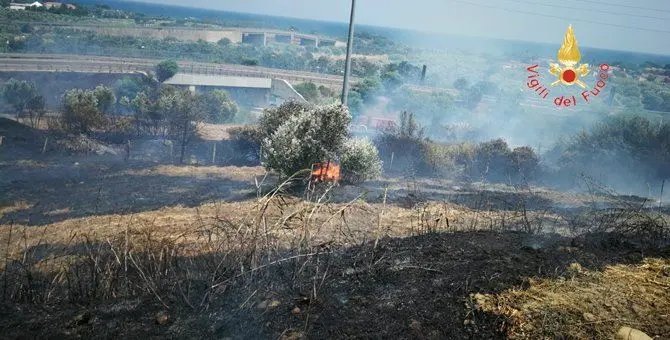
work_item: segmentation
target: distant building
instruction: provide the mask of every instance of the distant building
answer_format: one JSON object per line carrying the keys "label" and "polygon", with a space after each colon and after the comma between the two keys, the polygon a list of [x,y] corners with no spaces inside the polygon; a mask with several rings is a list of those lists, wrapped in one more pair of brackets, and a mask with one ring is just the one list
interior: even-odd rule
{"label": "distant building", "polygon": [[53,8],[51,7],[59,8],[64,5],[69,9],[76,9],[76,6],[71,4],[65,4],[58,2],[46,2],[44,3],[44,7],[46,7],[48,9]]}
{"label": "distant building", "polygon": [[37,2],[29,3],[31,4],[21,3],[10,3],[10,9],[13,10],[24,10],[28,7],[43,7],[42,3],[35,1]]}

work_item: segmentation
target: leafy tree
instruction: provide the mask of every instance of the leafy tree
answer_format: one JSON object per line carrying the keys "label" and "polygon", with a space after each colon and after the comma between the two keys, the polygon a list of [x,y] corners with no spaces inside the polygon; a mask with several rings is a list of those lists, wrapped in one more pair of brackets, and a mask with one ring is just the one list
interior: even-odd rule
{"label": "leafy tree", "polygon": [[232,43],[230,39],[228,38],[223,38],[216,43],[220,46],[227,46],[231,44]]}
{"label": "leafy tree", "polygon": [[380,176],[382,172],[382,162],[379,156],[379,152],[372,142],[367,139],[349,139],[344,144],[340,157],[342,176],[342,181],[346,183],[357,184]]}
{"label": "leafy tree", "polygon": [[106,115],[110,113],[110,110],[116,102],[116,98],[112,89],[101,85],[94,89],[94,94],[97,100],[97,106],[101,113]]}
{"label": "leafy tree", "polygon": [[97,98],[94,91],[78,89],[73,89],[66,92],[63,97],[63,101],[64,111],[61,117],[63,125],[69,132],[80,133],[89,133],[94,129],[102,126],[104,122],[104,114],[99,110]]}
{"label": "leafy tree", "polygon": [[187,90],[178,90],[174,91],[166,91],[162,93],[158,100],[158,108],[164,113],[167,120],[168,128],[167,132],[170,137],[177,139],[180,145],[180,163],[183,163],[186,147],[193,139],[197,135],[200,125],[206,118],[205,111],[202,106],[203,100],[202,96]]}
{"label": "leafy tree", "polygon": [[372,103],[376,96],[378,95],[382,88],[382,85],[380,81],[374,78],[366,78],[352,86],[352,89],[359,93],[364,103],[368,104]]}
{"label": "leafy tree", "polygon": [[327,87],[322,85],[321,84],[318,88],[320,95],[324,97],[330,97],[334,95],[334,91]]}
{"label": "leafy tree", "polygon": [[303,83],[295,85],[294,89],[304,97],[308,102],[315,103],[319,98],[319,90],[315,84],[311,82]]}
{"label": "leafy tree", "polygon": [[29,24],[25,23],[21,25],[21,32],[24,33],[31,33],[33,32],[33,28]]}
{"label": "leafy tree", "polygon": [[166,137],[168,132],[168,128],[166,112],[160,107],[159,102],[161,97],[166,97],[175,94],[178,90],[173,86],[163,85],[157,88],[150,87],[143,91],[139,92],[134,99],[130,103],[130,107],[135,111],[135,122],[138,132],[156,136],[161,136]]}
{"label": "leafy tree", "polygon": [[348,135],[348,127],[351,120],[351,115],[346,107],[339,105],[328,105],[294,112],[269,136],[263,140],[264,158],[264,166],[270,170],[278,171],[283,177],[288,177],[302,170],[309,169],[312,164],[336,158],[341,151]]}
{"label": "leafy tree", "polygon": [[352,114],[352,116],[356,117],[360,115],[363,111],[363,100],[361,94],[355,90],[351,90],[348,94],[347,99],[347,106]]}
{"label": "leafy tree", "polygon": [[417,117],[421,118],[424,124],[430,124],[429,130],[434,131],[439,128],[446,116],[453,106],[453,98],[448,92],[439,92],[435,91],[429,93],[420,91],[416,91],[407,86],[404,86],[397,90],[392,102],[392,106],[396,109],[402,111],[407,111],[415,113]]}
{"label": "leafy tree", "polygon": [[381,81],[385,88],[387,92],[393,92],[403,84],[403,79],[398,71],[390,71],[382,74],[381,77]]}
{"label": "leafy tree", "polygon": [[[629,181],[634,179],[652,182],[670,178],[670,123],[664,120],[663,122],[651,121],[644,116],[627,114],[607,117],[588,131],[578,134],[563,147],[559,164],[567,171],[573,173],[583,172],[591,175],[606,171],[613,180],[615,174],[627,174]],[[602,183],[608,185],[614,183]],[[616,172],[611,171],[616,168]]]}
{"label": "leafy tree", "polygon": [[175,61],[171,60],[166,60],[159,63],[156,67],[156,75],[159,82],[163,82],[168,79],[175,75],[179,70],[179,66]]}
{"label": "leafy tree", "polygon": [[392,63],[386,66],[386,72],[396,72],[402,77],[404,82],[415,83],[419,80],[422,70],[420,67],[413,65],[406,61],[403,61],[399,63]]}
{"label": "leafy tree", "polygon": [[271,107],[264,110],[263,114],[259,119],[259,124],[261,139],[267,138],[276,132],[279,127],[291,117],[298,115],[313,108],[313,105],[294,101],[288,101],[276,107]]}
{"label": "leafy tree", "polygon": [[29,101],[39,95],[37,88],[33,82],[17,80],[12,78],[4,85],[3,94],[5,99],[15,110],[17,117],[22,113]]}
{"label": "leafy tree", "polygon": [[142,87],[139,81],[134,78],[128,77],[124,77],[116,81],[114,88],[115,96],[119,98],[125,97],[130,98],[134,98],[141,90],[142,92]]}
{"label": "leafy tree", "polygon": [[459,78],[454,82],[453,86],[460,91],[463,91],[469,87],[469,83],[466,79],[461,77],[462,78]]}
{"label": "leafy tree", "polygon": [[207,121],[211,123],[224,123],[232,120],[239,109],[238,105],[228,96],[227,92],[220,90],[214,90],[203,95],[203,108],[205,112]]}
{"label": "leafy tree", "polygon": [[480,88],[476,87],[471,87],[465,92],[463,100],[464,100],[465,107],[471,110],[474,110],[481,101],[483,94]]}
{"label": "leafy tree", "polygon": [[259,64],[258,60],[249,58],[242,58],[241,63],[242,65],[249,66],[256,66]]}
{"label": "leafy tree", "polygon": [[405,173],[406,171],[415,172],[413,171],[422,172],[429,167],[427,160],[426,143],[424,139],[424,130],[416,120],[414,113],[403,111],[400,115],[399,120],[399,124],[394,124],[383,131],[375,139],[375,144],[382,154],[387,155],[394,154],[393,162],[383,163],[388,171],[399,171]]}
{"label": "leafy tree", "polygon": [[26,104],[26,108],[29,114],[30,124],[32,127],[37,128],[41,119],[45,113],[45,98],[41,95],[37,95],[29,100]]}
{"label": "leafy tree", "polygon": [[379,72],[381,67],[378,63],[372,62],[365,58],[352,58],[351,71],[354,76],[367,77],[372,77],[377,76]]}

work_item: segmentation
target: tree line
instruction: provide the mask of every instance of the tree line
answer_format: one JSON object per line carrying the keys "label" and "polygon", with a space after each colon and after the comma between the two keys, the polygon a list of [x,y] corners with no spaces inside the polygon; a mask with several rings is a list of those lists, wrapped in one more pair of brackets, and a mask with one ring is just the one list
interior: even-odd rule
{"label": "tree line", "polygon": [[[238,111],[238,106],[224,90],[216,90],[198,93],[168,85],[162,83],[174,69],[170,67],[174,62],[166,61],[156,68],[157,77],[153,74],[141,77],[126,77],[118,80],[114,87],[98,86],[92,89],[69,89],[62,97],[62,107],[57,119],[50,124],[49,128],[69,134],[83,134],[90,135],[95,132],[128,136],[153,136],[177,141],[180,146],[180,162],[183,161],[186,146],[195,138],[202,123],[221,123],[230,122]],[[10,79],[1,90],[6,102],[14,109],[17,119],[22,119],[34,127],[39,127],[40,121],[46,112],[43,97],[35,83],[23,80]]]}

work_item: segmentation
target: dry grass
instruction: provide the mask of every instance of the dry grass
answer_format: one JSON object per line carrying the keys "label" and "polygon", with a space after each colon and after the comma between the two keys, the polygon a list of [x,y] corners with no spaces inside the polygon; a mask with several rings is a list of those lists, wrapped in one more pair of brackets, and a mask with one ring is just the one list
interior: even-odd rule
{"label": "dry grass", "polygon": [[[476,231],[484,230],[497,231],[524,229],[527,223],[537,226],[545,220],[556,224],[565,223],[556,216],[536,212],[508,211],[482,211],[447,202],[436,202],[416,203],[409,206],[391,205],[380,203],[368,203],[361,199],[354,199],[347,203],[313,202],[294,197],[280,196],[258,200],[207,203],[193,208],[178,206],[131,214],[111,214],[69,219],[44,226],[10,225],[0,225],[0,252],[5,252],[8,243],[13,250],[24,249],[45,240],[51,243],[66,243],[72,235],[87,235],[95,239],[111,237],[124,233],[129,227],[132,233],[153,233],[162,237],[173,235],[190,235],[194,230],[209,228],[224,220],[234,225],[257,225],[261,222],[269,226],[268,232],[281,246],[290,247],[292,241],[307,229],[310,236],[310,244],[329,243],[344,246],[359,244],[378,236],[403,237],[431,232]],[[8,242],[8,238],[10,227],[15,235],[23,235]],[[204,170],[199,174],[208,173],[207,168],[198,168]],[[260,207],[264,208],[263,215],[259,216]],[[183,242],[189,241],[190,237],[184,236]],[[25,204],[13,208],[25,208]],[[167,169],[174,174],[172,168]]]}
{"label": "dry grass", "polygon": [[625,326],[639,329],[653,337],[657,336],[664,339],[670,337],[670,260],[659,258],[648,258],[638,265],[616,265],[607,267],[604,271],[592,271],[584,269],[576,262],[567,268],[568,276],[560,279],[542,279],[530,280],[530,287],[526,289],[512,289],[497,295],[475,294],[472,301],[482,310],[504,317],[503,328],[510,339],[554,339],[558,338],[581,339],[609,339],[621,327]]}
{"label": "dry grass", "polygon": [[[549,191],[504,188],[487,184],[473,185],[467,190],[444,190],[457,183],[433,181],[411,184],[388,180],[383,191],[362,187],[321,188],[309,194],[290,192],[282,185],[268,192],[263,184],[276,185],[260,168],[171,166],[159,165],[148,168],[127,169],[86,179],[95,183],[87,197],[98,198],[99,186],[126,186],[118,193],[145,191],[142,195],[162,202],[169,197],[178,205],[188,200],[176,190],[188,188],[191,179],[212,179],[206,187],[225,180],[240,182],[230,190],[246,190],[245,200],[231,202],[222,197],[189,205],[150,207],[134,214],[102,209],[79,219],[67,214],[75,205],[62,204],[46,214],[67,215],[62,221],[46,224],[0,224],[0,288],[5,305],[48,306],[59,321],[73,317],[65,312],[81,305],[100,306],[138,299],[153,307],[141,311],[142,315],[164,309],[187,318],[207,314],[206,323],[212,322],[211,313],[231,311],[229,297],[235,304],[232,310],[261,314],[264,319],[255,325],[277,338],[280,333],[338,337],[370,335],[370,323],[380,328],[395,321],[406,322],[409,330],[385,329],[387,335],[404,332],[418,338],[476,337],[493,333],[493,326],[501,326],[485,315],[504,316],[501,330],[511,337],[540,338],[544,337],[609,338],[620,324],[667,336],[668,260],[651,258],[638,265],[614,265],[600,272],[601,257],[616,253],[608,250],[552,253],[555,243],[526,242],[532,232],[567,230],[579,223],[621,226],[633,234],[649,214],[640,209],[628,214],[583,214],[581,219],[567,219],[546,203],[559,196],[568,205],[588,206],[588,199]],[[10,318],[35,325],[47,324],[40,337],[63,335],[59,325],[31,314],[28,321]],[[472,316],[463,303],[473,291],[480,308],[476,327],[466,323]],[[146,323],[131,319],[121,334],[147,334]],[[331,301],[344,290],[350,302],[344,315],[337,314],[343,307]],[[33,202],[16,202],[1,209],[6,213],[30,209]],[[255,313],[254,305],[281,301],[281,305]],[[356,320],[370,316],[369,309],[386,318],[384,322]],[[587,270],[576,266],[564,269],[566,259],[575,256]],[[295,313],[297,290],[309,303]],[[387,308],[420,301],[424,304],[401,311]],[[92,336],[98,330],[80,327],[73,334]],[[47,193],[53,201],[66,199],[64,192]],[[517,282],[541,272],[526,288]],[[336,323],[335,327],[316,318],[319,314]],[[180,326],[184,330],[199,332],[199,326]],[[186,184],[158,185],[179,180]],[[340,327],[346,330],[331,333],[331,329]],[[500,233],[509,231],[525,231],[530,233]],[[247,339],[259,336],[246,333]]]}
{"label": "dry grass", "polygon": [[35,168],[44,169],[49,168],[47,164],[43,162],[31,160],[16,160],[15,164],[20,167],[31,168]]}
{"label": "dry grass", "polygon": [[202,123],[202,125],[197,134],[204,140],[219,141],[226,139],[230,139],[229,129],[236,128],[246,126],[242,124],[218,124]]}

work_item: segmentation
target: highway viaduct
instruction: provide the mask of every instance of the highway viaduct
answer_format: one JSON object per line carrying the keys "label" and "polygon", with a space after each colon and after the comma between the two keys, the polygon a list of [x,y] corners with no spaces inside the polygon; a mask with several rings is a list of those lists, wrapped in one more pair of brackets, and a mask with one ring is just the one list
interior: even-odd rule
{"label": "highway viaduct", "polygon": [[313,34],[308,34],[299,32],[256,28],[202,28],[180,27],[152,27],[132,26],[128,27],[90,24],[79,24],[75,25],[63,23],[35,22],[25,22],[36,27],[55,27],[66,29],[94,32],[98,34],[112,36],[124,36],[147,37],[161,39],[170,37],[180,40],[194,41],[203,40],[208,42],[215,43],[225,38],[232,43],[245,43],[265,46],[269,43],[280,43],[319,47],[329,46],[344,47],[346,43],[338,40]]}
{"label": "highway viaduct", "polygon": [[[140,72],[146,73],[153,70],[161,60],[147,59],[55,54],[0,54],[0,72],[70,72],[93,73],[128,74]],[[185,73],[242,77],[248,77],[278,79],[282,79],[292,84],[310,82],[328,87],[334,90],[341,90],[343,81],[342,76],[324,74],[309,72],[230,64],[207,63],[184,61],[179,61],[180,70]],[[356,83],[361,79],[354,77],[350,78],[352,83]]]}

